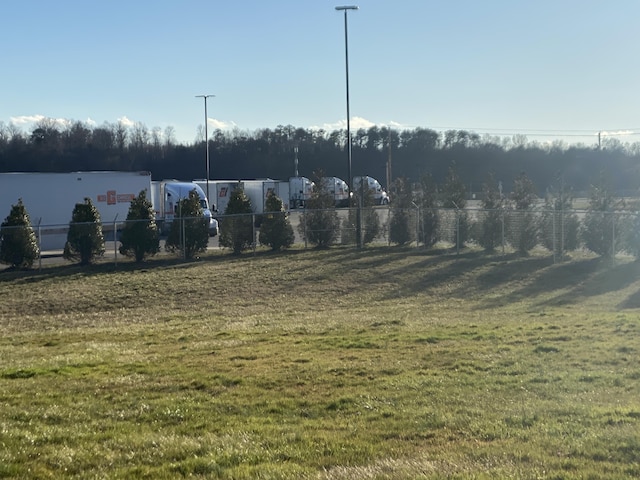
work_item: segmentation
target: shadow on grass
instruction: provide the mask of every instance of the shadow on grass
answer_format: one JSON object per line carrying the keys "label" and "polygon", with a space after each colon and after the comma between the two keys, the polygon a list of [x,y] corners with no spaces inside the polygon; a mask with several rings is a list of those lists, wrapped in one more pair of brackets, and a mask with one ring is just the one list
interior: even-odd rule
{"label": "shadow on grass", "polygon": [[[540,306],[552,306],[576,304],[587,298],[630,288],[640,277],[640,262],[630,262],[611,267],[601,258],[580,259],[554,264],[551,256],[528,256],[489,254],[480,250],[465,249],[458,254],[453,249],[428,249],[403,246],[370,246],[360,249],[349,246],[337,246],[327,249],[293,249],[277,252],[262,250],[235,255],[220,252],[206,254],[197,259],[186,261],[178,256],[162,255],[151,257],[141,264],[124,258],[117,263],[103,260],[96,264],[85,266],[69,263],[48,265],[41,270],[0,270],[0,284],[4,282],[31,284],[58,278],[87,277],[123,272],[152,271],[156,269],[185,269],[202,266],[228,271],[223,265],[240,264],[243,268],[251,268],[252,262],[262,262],[263,267],[272,261],[281,268],[274,269],[281,277],[262,277],[266,281],[290,290],[292,282],[305,288],[317,282],[330,282],[336,291],[351,294],[371,292],[383,301],[426,294],[441,298],[476,299],[481,307],[491,308],[524,301]],[[640,285],[637,291],[618,304],[618,308],[640,308]],[[287,278],[282,277],[282,270],[286,271]]]}
{"label": "shadow on grass", "polygon": [[[422,254],[423,258],[384,272],[386,279],[397,286],[384,297],[388,299],[407,297],[423,293],[462,299],[478,298],[482,307],[491,308],[528,300],[540,306],[555,306],[577,304],[588,298],[626,289],[640,279],[640,262],[624,263],[611,268],[605,259],[597,258],[580,259],[554,264],[552,256],[538,256],[524,257],[513,254],[506,255],[488,254],[482,251],[468,251],[459,255],[451,254],[447,255],[437,254],[433,256]],[[640,306],[640,288],[639,291],[620,304],[617,308],[635,308]]]}
{"label": "shadow on grass", "polygon": [[36,267],[29,269],[20,269],[6,268],[0,271],[0,282],[27,283],[35,283],[54,278],[67,278],[77,276],[83,276],[87,277],[122,272],[142,272],[156,269],[179,268],[187,268],[199,266],[206,264],[214,264],[230,262],[250,262],[257,258],[277,258],[283,256],[299,256],[308,252],[308,250],[293,249],[275,252],[270,250],[261,250],[254,252],[245,252],[240,255],[234,255],[230,252],[211,254],[207,254],[187,260],[176,254],[164,253],[149,257],[142,262],[138,263],[127,257],[120,257],[117,262],[113,259],[99,259],[94,263],[83,266],[76,262],[72,262],[59,258],[57,263],[45,265],[40,270]]}
{"label": "shadow on grass", "polygon": [[[560,305],[577,303],[586,298],[623,290],[635,284],[640,278],[640,263],[636,261],[610,267],[604,259],[594,259],[590,265],[590,270],[585,270],[577,273],[573,285],[569,290],[555,298],[549,303]],[[635,308],[640,305],[640,293],[638,291],[616,306],[619,308]],[[581,277],[583,281],[576,281]]]}
{"label": "shadow on grass", "polygon": [[168,268],[187,267],[202,263],[201,258],[188,261],[177,257],[163,255],[158,257],[152,257],[140,263],[125,259],[118,262],[101,260],[95,263],[84,265],[69,262],[46,266],[41,269],[19,270],[6,269],[0,272],[0,282],[29,283],[35,283],[55,278],[67,278],[77,276],[88,277],[120,272],[129,272],[150,270],[160,268]]}
{"label": "shadow on grass", "polygon": [[[539,269],[528,271],[520,286],[502,297],[494,298],[486,302],[486,307],[493,307],[507,303],[533,299],[537,306],[557,306],[577,304],[588,298],[622,290],[637,282],[640,277],[640,264],[637,262],[621,264],[611,268],[603,258],[590,258],[557,264],[548,259],[548,266],[541,262]],[[633,304],[640,305],[640,292],[637,292],[635,300],[631,298],[619,305],[618,308],[634,308]],[[498,268],[490,274],[497,275],[502,273]],[[517,264],[508,264],[507,269],[512,270]],[[535,302],[536,297],[540,299]]]}
{"label": "shadow on grass", "polygon": [[[409,295],[432,292],[444,286],[450,287],[450,295],[456,297],[464,297],[497,288],[502,284],[512,281],[514,276],[521,276],[525,269],[523,265],[529,264],[531,268],[538,268],[538,262],[547,260],[531,259],[523,259],[513,256],[494,255],[479,251],[467,251],[457,254],[452,250],[420,253],[422,259],[414,262],[409,265],[401,265],[387,272],[388,278],[395,281],[404,295]],[[392,296],[397,297],[396,291]]]}

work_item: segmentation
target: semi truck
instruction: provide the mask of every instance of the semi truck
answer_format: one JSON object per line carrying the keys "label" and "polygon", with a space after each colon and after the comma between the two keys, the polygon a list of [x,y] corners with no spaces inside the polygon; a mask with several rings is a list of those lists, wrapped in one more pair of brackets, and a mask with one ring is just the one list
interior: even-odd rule
{"label": "semi truck", "polygon": [[387,205],[390,199],[387,193],[383,188],[379,182],[379,181],[372,177],[368,176],[356,176],[353,180],[353,191],[358,192],[362,187],[367,188],[372,192],[376,204],[383,205]]}
{"label": "semi truck", "polygon": [[343,180],[337,177],[323,177],[322,180],[324,188],[333,196],[336,207],[345,207],[349,206],[349,189],[347,183]]}
{"label": "semi truck", "polygon": [[210,236],[216,236],[218,233],[218,223],[213,215],[205,192],[197,183],[170,179],[171,180],[151,181],[151,202],[153,206],[159,230],[163,234],[168,233],[171,224],[177,214],[180,200],[188,198],[190,192],[195,189],[199,197],[204,216],[207,222]]}
{"label": "semi truck", "polygon": [[41,250],[60,250],[64,248],[69,223],[76,204],[83,202],[85,198],[89,198],[98,210],[105,231],[112,230],[116,221],[122,222],[126,220],[131,200],[144,190],[151,191],[151,173],[145,172],[95,171],[87,172],[55,173],[38,173],[22,172],[0,173],[0,217],[4,218],[10,213],[11,207],[21,199],[30,217],[33,226],[39,236]]}
{"label": "semi truck", "polygon": [[292,209],[304,207],[306,203],[311,197],[313,191],[314,183],[306,177],[300,176],[289,177],[289,204]]}

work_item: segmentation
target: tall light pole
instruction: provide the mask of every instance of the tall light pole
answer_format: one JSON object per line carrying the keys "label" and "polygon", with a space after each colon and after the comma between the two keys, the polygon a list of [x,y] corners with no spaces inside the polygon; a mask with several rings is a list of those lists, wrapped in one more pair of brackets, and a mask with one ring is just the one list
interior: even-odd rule
{"label": "tall light pole", "polygon": [[346,100],[347,122],[347,146],[348,168],[348,179],[347,181],[350,192],[353,192],[353,188],[352,181],[353,181],[351,168],[352,166],[352,151],[350,127],[350,117],[349,94],[349,73],[348,50],[348,31],[347,14],[349,10],[358,10],[359,6],[351,5],[349,6],[336,6],[335,9],[339,11],[344,11],[344,21],[345,43],[345,55],[346,77]]}
{"label": "tall light pole", "polygon": [[209,150],[208,127],[207,103],[207,99],[211,97],[215,97],[215,95],[209,94],[204,95],[196,95],[196,98],[204,98],[205,132],[206,158],[206,189],[207,201],[211,202],[209,194],[210,165]]}

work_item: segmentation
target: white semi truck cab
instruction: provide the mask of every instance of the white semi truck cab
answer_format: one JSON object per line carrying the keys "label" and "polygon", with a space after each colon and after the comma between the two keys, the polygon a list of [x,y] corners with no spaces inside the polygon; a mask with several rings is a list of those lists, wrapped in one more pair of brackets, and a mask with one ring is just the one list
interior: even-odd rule
{"label": "white semi truck cab", "polygon": [[216,236],[218,233],[218,222],[214,217],[209,207],[209,202],[203,189],[197,183],[174,180],[152,181],[152,202],[156,215],[156,219],[162,232],[165,233],[168,229],[176,214],[179,202],[183,199],[188,198],[190,192],[195,189],[200,199],[200,203],[209,227],[209,232],[210,236]]}
{"label": "white semi truck cab", "polygon": [[353,180],[353,191],[355,192],[359,190],[364,185],[365,188],[369,188],[373,193],[374,198],[377,204],[382,205],[387,205],[389,202],[389,198],[387,192],[383,188],[379,182],[379,181],[372,177],[368,176],[356,176]]}
{"label": "white semi truck cab", "polygon": [[298,176],[289,178],[289,196],[290,208],[294,209],[304,207],[305,204],[311,197],[314,185],[312,181],[305,177]]}

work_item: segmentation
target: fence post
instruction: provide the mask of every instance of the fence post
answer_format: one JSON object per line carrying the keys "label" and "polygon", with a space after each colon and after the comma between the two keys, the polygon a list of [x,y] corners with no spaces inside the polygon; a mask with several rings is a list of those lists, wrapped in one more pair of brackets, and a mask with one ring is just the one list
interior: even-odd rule
{"label": "fence post", "polygon": [[616,266],[615,265],[615,256],[616,252],[615,245],[615,234],[616,236],[615,227],[615,212],[611,212],[612,230],[612,241],[611,250],[612,248],[611,259],[612,267]]}
{"label": "fence post", "polygon": [[180,200],[178,204],[179,205],[180,225],[181,239],[181,243],[183,254],[183,260],[186,260],[187,256],[186,255],[186,238],[185,223],[185,219],[183,218],[181,209],[182,205],[182,201]]}
{"label": "fence post", "polygon": [[502,250],[502,254],[505,255],[505,211],[503,207],[502,206],[501,225],[501,236]]}
{"label": "fence post", "polygon": [[39,265],[38,270],[41,271],[42,267],[42,259],[41,238],[41,222],[42,218],[38,218],[37,228],[38,234],[37,238],[38,242],[38,251]]}
{"label": "fence post", "polygon": [[387,233],[386,231],[388,242],[388,246],[391,246],[390,230],[391,212],[391,208],[388,204],[387,206]]}
{"label": "fence post", "polygon": [[114,251],[114,255],[115,259],[114,263],[116,267],[117,265],[117,237],[116,222],[118,214],[114,217],[113,226],[113,233]]}
{"label": "fence post", "polygon": [[416,214],[417,218],[416,219],[416,247],[419,247],[420,243],[420,224],[421,218],[420,211],[420,207],[418,204]]}
{"label": "fence post", "polygon": [[561,212],[561,225],[560,223],[561,229],[561,242],[560,257],[561,262],[564,256],[565,244],[565,235],[564,214],[564,209],[562,209]]}
{"label": "fence post", "polygon": [[460,245],[460,219],[459,208],[457,208],[456,211],[456,255],[459,255]]}
{"label": "fence post", "polygon": [[253,253],[255,256],[256,250],[257,241],[256,222],[256,217],[255,213],[252,213],[251,219],[252,223],[252,245]]}
{"label": "fence post", "polygon": [[305,250],[306,250],[308,245],[307,234],[307,223],[306,206],[306,202],[303,206],[303,216],[304,224],[303,228],[304,234],[304,240]]}
{"label": "fence post", "polygon": [[556,249],[557,251],[556,242],[556,216],[557,214],[555,208],[552,214],[552,240],[553,256],[553,260],[554,264],[557,262],[556,257]]}

